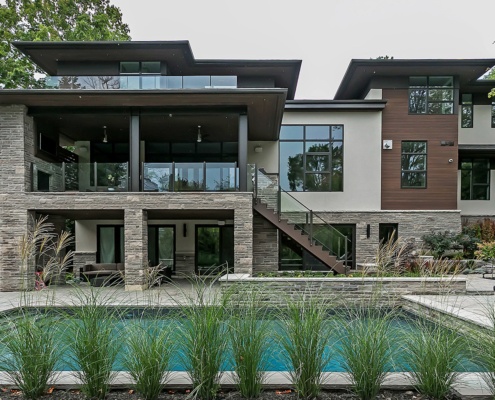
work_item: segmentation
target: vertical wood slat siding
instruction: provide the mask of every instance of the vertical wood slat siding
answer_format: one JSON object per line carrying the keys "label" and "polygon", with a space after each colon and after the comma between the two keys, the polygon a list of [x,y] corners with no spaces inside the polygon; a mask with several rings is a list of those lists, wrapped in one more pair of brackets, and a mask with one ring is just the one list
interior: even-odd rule
{"label": "vertical wood slat siding", "polygon": [[[393,150],[382,150],[382,210],[440,210],[457,208],[458,120],[458,115],[408,115],[408,89],[383,89],[383,96],[388,102],[382,116],[382,139],[393,139]],[[416,141],[427,141],[427,189],[401,189],[401,141]],[[454,146],[441,146],[441,141],[454,141]],[[453,162],[449,163],[450,158]]]}

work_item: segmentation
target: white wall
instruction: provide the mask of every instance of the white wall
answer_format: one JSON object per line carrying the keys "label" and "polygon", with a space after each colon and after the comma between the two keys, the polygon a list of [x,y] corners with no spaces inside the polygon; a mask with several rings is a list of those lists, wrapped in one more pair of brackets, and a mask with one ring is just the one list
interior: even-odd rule
{"label": "white wall", "polygon": [[[147,225],[175,225],[176,241],[176,253],[190,253],[194,254],[195,242],[195,225],[217,225],[218,220],[149,220]],[[124,220],[75,220],[76,251],[97,251],[97,225],[124,225]],[[187,224],[187,234],[184,238],[183,231],[183,225]],[[233,220],[227,220],[226,224],[233,224]]]}
{"label": "white wall", "polygon": [[382,89],[370,89],[368,93],[365,98],[365,99],[369,100],[374,99],[382,99]]}
{"label": "white wall", "polygon": [[474,116],[473,123],[473,128],[461,128],[461,114],[459,113],[458,125],[459,133],[459,144],[495,144],[495,128],[491,128],[491,105],[474,105],[473,116]]}
{"label": "white wall", "polygon": [[[279,149],[277,141],[248,141],[248,164],[256,164],[257,168],[264,168],[267,173],[278,173],[278,168]],[[261,147],[263,152],[255,152],[255,147]]]}
{"label": "white wall", "polygon": [[291,194],[309,208],[315,211],[361,211],[380,210],[381,204],[381,112],[371,111],[367,112],[288,112],[284,114],[283,124],[344,124],[344,145],[343,192],[292,192]]}
{"label": "white wall", "polygon": [[458,207],[461,211],[461,216],[467,216],[471,215],[476,216],[484,216],[495,215],[495,171],[491,169],[490,176],[490,200],[460,200],[461,188],[461,171],[458,171],[458,196],[457,194],[458,202]]}

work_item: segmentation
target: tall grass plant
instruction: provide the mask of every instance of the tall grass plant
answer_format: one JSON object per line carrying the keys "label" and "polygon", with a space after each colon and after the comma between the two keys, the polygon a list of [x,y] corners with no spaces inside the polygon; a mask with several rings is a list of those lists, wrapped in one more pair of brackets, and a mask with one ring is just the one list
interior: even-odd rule
{"label": "tall grass plant", "polygon": [[353,309],[349,308],[339,314],[338,323],[338,335],[340,339],[337,353],[343,358],[343,368],[349,374],[352,384],[352,390],[361,400],[371,400],[378,394],[385,379],[386,373],[392,370],[394,358],[397,354],[396,347],[392,345],[398,335],[394,325],[394,318],[396,314],[394,310],[381,310],[377,308],[359,306]]}
{"label": "tall grass plant", "polygon": [[42,315],[34,310],[21,309],[20,315],[8,318],[7,323],[3,327],[1,344],[4,348],[0,357],[0,363],[5,371],[10,382],[22,391],[24,398],[32,400],[40,398],[45,392],[49,383],[53,383],[58,375],[55,371],[56,363],[60,360],[62,347],[57,341],[56,318],[46,315]]}
{"label": "tall grass plant", "polygon": [[[229,307],[229,333],[234,364],[235,376],[237,387],[243,398],[252,399],[260,396],[266,377],[266,370],[269,354],[269,350],[273,340],[272,335],[273,321],[266,309],[261,303],[261,293],[253,286],[248,290],[242,290],[248,295],[234,300],[234,296],[230,298]],[[235,285],[231,290],[236,291]]]}
{"label": "tall grass plant", "polygon": [[225,320],[227,315],[226,308],[226,299],[220,293],[216,284],[216,279],[198,278],[191,280],[192,288],[191,293],[182,293],[186,304],[181,304],[182,324],[178,326],[178,339],[182,350],[180,357],[193,386],[192,396],[204,400],[211,400],[216,398],[220,385],[220,379],[223,374],[221,370],[228,348],[229,341],[227,331],[227,324]]}
{"label": "tall grass plant", "polygon": [[333,325],[329,319],[330,304],[313,294],[307,296],[303,295],[295,299],[287,299],[287,304],[279,310],[279,318],[280,329],[277,338],[284,351],[282,355],[287,370],[293,386],[299,398],[304,399],[314,399],[320,394],[324,369],[332,357],[332,353],[329,348],[329,341],[331,336]]}
{"label": "tall grass plant", "polygon": [[173,332],[173,325],[169,316],[163,319],[159,317],[158,313],[153,312],[152,315],[146,315],[136,321],[132,321],[126,328],[125,355],[123,362],[124,367],[128,370],[131,376],[134,381],[137,392],[143,396],[145,400],[153,400],[157,399],[165,384],[169,381],[171,373],[170,372],[171,361],[175,353],[176,347]]}
{"label": "tall grass plant", "polygon": [[116,327],[119,321],[118,309],[111,307],[112,299],[112,292],[103,293],[100,288],[91,287],[86,289],[76,289],[73,294],[74,302],[71,306],[67,320],[67,327],[64,337],[64,341],[68,347],[69,363],[76,376],[81,382],[81,390],[89,399],[104,399],[108,392],[115,373],[112,369],[122,345],[122,338]]}
{"label": "tall grass plant", "polygon": [[433,399],[443,399],[452,391],[454,386],[459,380],[463,357],[467,355],[467,343],[464,336],[442,325],[441,321],[435,324],[430,323],[427,319],[412,319],[413,329],[404,332],[402,355],[403,353],[404,370],[409,370],[413,380],[413,384],[419,392]]}

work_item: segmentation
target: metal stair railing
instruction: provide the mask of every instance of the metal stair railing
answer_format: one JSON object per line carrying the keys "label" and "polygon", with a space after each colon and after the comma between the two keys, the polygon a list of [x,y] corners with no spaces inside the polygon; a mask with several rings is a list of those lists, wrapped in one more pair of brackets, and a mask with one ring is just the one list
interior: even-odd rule
{"label": "metal stair railing", "polygon": [[[331,255],[335,256],[338,261],[342,261],[347,275],[349,259],[349,249],[351,249],[351,242],[349,238],[323,219],[319,214],[310,209],[288,192],[284,190],[279,186],[278,182],[266,174],[255,166],[251,166],[253,190],[253,195],[255,202],[260,202],[264,203],[278,214],[279,221],[283,219],[308,236],[310,246],[316,245],[320,246]],[[325,239],[336,242],[337,248],[328,245]]]}

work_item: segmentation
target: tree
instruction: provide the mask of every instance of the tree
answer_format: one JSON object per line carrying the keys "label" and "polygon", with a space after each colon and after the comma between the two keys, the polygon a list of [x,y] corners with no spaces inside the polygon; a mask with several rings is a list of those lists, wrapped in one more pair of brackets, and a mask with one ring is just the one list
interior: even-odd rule
{"label": "tree", "polygon": [[110,0],[4,0],[0,6],[0,86],[7,88],[17,88],[40,87],[42,83],[34,78],[34,73],[44,73],[31,62],[31,61],[12,46],[12,41],[89,41],[130,40],[128,24],[123,23],[120,9],[110,4]]}

